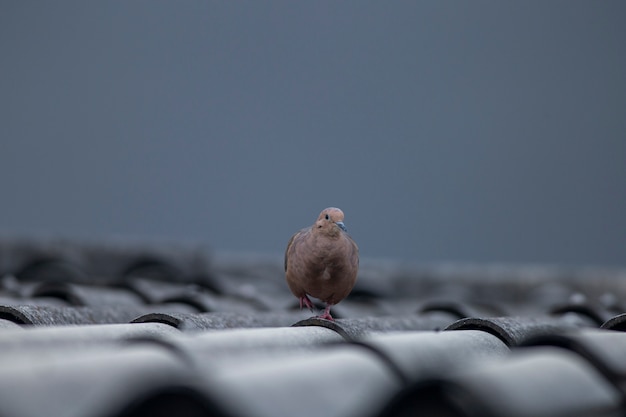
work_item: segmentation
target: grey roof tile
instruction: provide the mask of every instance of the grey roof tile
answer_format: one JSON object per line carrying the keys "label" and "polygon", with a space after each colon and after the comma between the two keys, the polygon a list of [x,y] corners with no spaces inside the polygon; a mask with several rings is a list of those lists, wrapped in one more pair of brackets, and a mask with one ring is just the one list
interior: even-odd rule
{"label": "grey roof tile", "polygon": [[150,313],[140,316],[133,320],[134,323],[164,323],[174,327],[183,331],[197,331],[223,329],[261,327],[277,327],[288,326],[302,319],[304,313],[282,313],[264,312],[249,314],[243,314],[228,312],[217,312],[215,313],[199,313],[195,314],[175,313]]}
{"label": "grey roof tile", "polygon": [[43,297],[60,299],[73,306],[91,306],[95,307],[104,306],[128,306],[143,305],[144,303],[140,297],[131,291],[121,288],[109,286],[103,286],[83,285],[70,282],[40,282],[33,287],[31,296],[34,298]]}
{"label": "grey roof tile", "polygon": [[321,345],[344,342],[344,340],[338,333],[326,328],[315,326],[307,327],[244,328],[228,329],[219,331],[195,333],[177,342],[181,344],[180,348],[187,351],[200,358],[208,356],[230,356],[237,360],[246,355],[257,354],[261,352],[278,351],[282,354],[287,351],[316,350]]}
{"label": "grey roof tile", "polygon": [[484,318],[467,318],[459,320],[447,327],[446,330],[481,330],[492,334],[498,337],[509,346],[516,346],[521,344],[531,338],[546,334],[556,333],[571,329],[578,329],[588,324],[587,322],[581,321],[576,317],[563,316],[559,317],[549,316],[543,317],[506,317]]}
{"label": "grey roof tile", "polygon": [[461,370],[456,374],[417,383],[406,388],[390,401],[379,416],[408,416],[420,409],[428,416],[501,417],[563,417],[567,416],[590,417],[605,417],[621,415],[623,411],[621,395],[607,380],[582,358],[575,354],[558,348],[530,348],[516,351],[506,358],[482,363]]}
{"label": "grey roof tile", "polygon": [[523,346],[538,346],[545,345],[562,347],[576,353],[588,361],[621,391],[626,403],[626,362],[624,358],[626,354],[626,333],[599,329],[585,329],[580,331],[549,334],[530,339],[525,342]]}
{"label": "grey roof tile", "polygon": [[4,306],[0,306],[0,318],[12,321],[18,324],[44,326],[65,325],[98,324],[126,323],[143,314],[147,311],[144,307],[138,306],[116,306],[112,305],[98,308],[88,307],[63,307],[36,305],[26,305]]}
{"label": "grey roof tile", "polygon": [[166,299],[184,292],[193,291],[202,291],[201,287],[197,284],[191,283],[184,285],[180,283],[141,277],[135,277],[133,276],[124,281],[123,286],[135,293],[144,300],[145,303],[159,303]]}
{"label": "grey roof tile", "polygon": [[247,313],[262,310],[268,310],[265,305],[255,300],[235,295],[217,293],[207,286],[190,283],[185,284],[159,281],[152,279],[133,278],[125,285],[147,302],[152,304],[169,303],[175,302],[181,304],[186,304],[193,307],[199,312],[212,312],[219,311]]}
{"label": "grey roof tile", "polygon": [[187,364],[171,352],[156,345],[136,345],[113,349],[109,346],[84,350],[72,350],[70,355],[65,349],[50,350],[43,354],[34,355],[27,351],[20,353],[14,352],[10,355],[0,358],[2,373],[0,380],[0,401],[3,415],[9,417],[33,417],[45,415],[76,417],[121,415],[166,393],[184,392],[191,393],[194,400],[182,401],[183,397],[177,399],[186,407],[205,409],[206,414],[210,411],[208,396],[189,369]]}
{"label": "grey roof tile", "polygon": [[605,329],[620,331],[626,331],[626,313],[622,313],[610,318],[604,323],[600,326]]}
{"label": "grey roof tile", "polygon": [[503,358],[510,353],[509,348],[497,337],[487,332],[471,330],[459,331],[430,332],[422,331],[408,331],[388,333],[371,333],[353,342],[367,346],[385,358],[402,375],[404,380],[408,383],[435,377],[440,377],[459,368],[474,365],[484,359]]}
{"label": "grey roof tile", "polygon": [[573,313],[585,317],[590,320],[595,324],[599,326],[611,318],[615,314],[600,303],[592,303],[585,301],[579,302],[572,302],[552,307],[549,312],[554,315]]}
{"label": "grey roof tile", "polygon": [[11,322],[7,322],[13,324],[13,330],[7,329],[0,330],[0,350],[5,356],[17,352],[35,352],[63,350],[68,354],[85,349],[87,347],[101,347],[106,344],[115,345],[128,340],[141,339],[162,339],[172,335],[180,334],[180,332],[172,327],[159,323],[131,324],[110,324],[90,325],[56,326],[41,327],[29,326],[21,327]]}
{"label": "grey roof tile", "polygon": [[458,319],[474,317],[495,316],[500,316],[505,315],[505,309],[499,306],[480,304],[474,304],[464,301],[449,299],[435,298],[437,299],[429,299],[422,303],[419,309],[420,312],[445,312],[453,315]]}
{"label": "grey roof tile", "polygon": [[18,329],[22,330],[22,327],[18,324],[13,321],[8,320],[4,319],[0,319],[0,329],[4,330],[9,329]]}
{"label": "grey roof tile", "polygon": [[600,329],[626,330],[624,271],[593,268],[570,269],[530,266],[413,266],[384,261],[364,260],[353,294],[333,309],[337,319],[332,322],[315,318],[309,310],[300,311],[296,300],[285,285],[281,257],[207,257],[202,249],[177,245],[0,240],[0,413],[4,417],[51,415],[107,417],[163,415],[242,417],[327,415],[340,417],[408,415],[505,416],[609,416],[626,414],[626,370],[622,362],[625,333]]}
{"label": "grey roof tile", "polygon": [[[332,308],[333,317],[338,318],[356,318],[370,315],[377,316],[384,316],[396,313],[392,309],[390,304],[378,299],[354,298],[348,298]],[[294,301],[293,308],[295,308],[297,303],[294,296]],[[324,309],[324,305],[320,305],[320,310]]]}
{"label": "grey roof tile", "polygon": [[64,281],[88,283],[108,283],[111,279],[122,281],[131,276],[142,276],[180,282],[195,282],[202,281],[207,285],[211,285],[211,272],[210,263],[205,247],[201,245],[185,244],[169,242],[152,243],[148,242],[135,242],[128,240],[111,240],[99,242],[79,241],[60,239],[18,239],[5,238],[0,240],[0,275],[12,274],[21,279],[33,279],[51,281]]}
{"label": "grey roof tile", "polygon": [[402,382],[379,357],[367,349],[360,349],[354,346],[333,345],[319,348],[316,352],[300,352],[280,355],[280,360],[259,360],[251,362],[244,360],[237,366],[207,366],[206,373],[213,380],[219,382],[214,388],[215,396],[224,407],[228,407],[235,415],[252,417],[323,416],[332,417],[373,416],[401,386]]}
{"label": "grey roof tile", "polygon": [[453,322],[448,315],[430,314],[420,315],[414,314],[412,315],[375,317],[375,316],[350,319],[338,319],[334,321],[329,321],[315,317],[311,317],[300,321],[294,324],[294,326],[321,326],[334,330],[348,340],[356,340],[369,333],[375,332],[379,332],[427,330],[438,330]]}

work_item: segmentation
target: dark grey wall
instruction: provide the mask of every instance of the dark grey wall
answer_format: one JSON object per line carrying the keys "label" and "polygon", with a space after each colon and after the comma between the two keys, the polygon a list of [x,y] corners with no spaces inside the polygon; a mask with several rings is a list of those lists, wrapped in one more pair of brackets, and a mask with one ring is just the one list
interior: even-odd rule
{"label": "dark grey wall", "polygon": [[496,261],[626,265],[626,2],[554,1],[549,2],[277,1],[131,1],[86,2],[81,1],[35,2],[5,1],[0,4],[0,233],[16,235],[48,234],[99,239],[113,234],[204,241],[219,250],[281,252],[292,232],[313,222],[321,208],[334,205],[346,211],[346,222],[363,255],[421,261]]}

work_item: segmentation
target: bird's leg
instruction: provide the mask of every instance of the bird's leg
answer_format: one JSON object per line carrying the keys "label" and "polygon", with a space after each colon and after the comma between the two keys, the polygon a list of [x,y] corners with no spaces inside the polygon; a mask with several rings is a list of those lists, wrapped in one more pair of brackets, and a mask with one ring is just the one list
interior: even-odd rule
{"label": "bird's leg", "polygon": [[334,318],[331,316],[330,311],[332,305],[328,303],[322,315],[321,315],[316,318],[324,319],[332,321],[334,321]]}
{"label": "bird's leg", "polygon": [[302,309],[304,305],[305,306],[310,310],[313,312],[314,310],[314,305],[305,293],[305,295],[300,297],[299,296],[300,309]]}

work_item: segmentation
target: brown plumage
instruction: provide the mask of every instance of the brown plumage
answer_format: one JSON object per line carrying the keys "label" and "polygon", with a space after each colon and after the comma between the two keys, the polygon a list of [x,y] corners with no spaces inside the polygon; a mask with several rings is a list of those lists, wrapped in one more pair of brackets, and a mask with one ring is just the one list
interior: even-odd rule
{"label": "brown plumage", "polygon": [[313,304],[308,296],[314,297],[326,303],[326,308],[323,314],[318,317],[333,320],[329,309],[345,298],[351,291],[356,281],[359,261],[358,247],[346,231],[343,212],[337,208],[331,207],[323,210],[314,224],[307,228],[301,230],[292,236],[288,243],[285,255],[285,261],[286,281],[292,293],[299,298],[301,309],[303,305],[313,310]]}

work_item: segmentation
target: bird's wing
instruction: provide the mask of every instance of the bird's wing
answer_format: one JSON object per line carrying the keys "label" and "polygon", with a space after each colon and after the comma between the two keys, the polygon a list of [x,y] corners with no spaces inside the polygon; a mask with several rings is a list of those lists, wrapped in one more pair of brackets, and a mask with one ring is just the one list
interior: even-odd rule
{"label": "bird's wing", "polygon": [[349,239],[352,249],[350,254],[349,257],[352,263],[358,268],[359,264],[359,250],[358,246],[350,236]]}
{"label": "bird's wing", "polygon": [[285,271],[287,270],[288,260],[288,255],[291,248],[294,243],[295,239],[304,232],[304,229],[303,229],[293,235],[290,239],[287,245],[284,258],[284,265]]}

